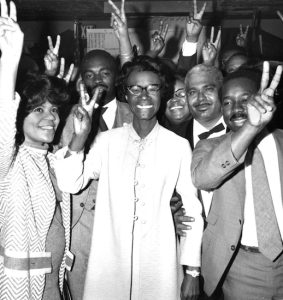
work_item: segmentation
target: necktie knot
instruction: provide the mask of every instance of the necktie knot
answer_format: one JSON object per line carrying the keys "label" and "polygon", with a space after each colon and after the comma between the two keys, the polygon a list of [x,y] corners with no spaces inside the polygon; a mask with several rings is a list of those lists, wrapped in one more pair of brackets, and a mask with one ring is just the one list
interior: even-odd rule
{"label": "necktie knot", "polygon": [[198,135],[198,136],[200,140],[205,139],[207,139],[211,134],[215,133],[220,132],[225,129],[224,125],[221,123],[217,125],[208,131],[206,132],[204,132]]}

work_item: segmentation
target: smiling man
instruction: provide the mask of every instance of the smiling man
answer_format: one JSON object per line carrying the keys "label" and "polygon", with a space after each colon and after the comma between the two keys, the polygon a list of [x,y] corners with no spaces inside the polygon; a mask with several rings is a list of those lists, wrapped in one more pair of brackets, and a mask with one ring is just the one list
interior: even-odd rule
{"label": "smiling man", "polygon": [[258,74],[250,71],[237,71],[225,79],[222,90],[223,116],[231,132],[218,138],[200,141],[194,151],[191,169],[193,181],[198,188],[206,190],[213,190],[213,199],[203,237],[202,268],[206,294],[211,295],[217,287],[223,283],[224,300],[283,299],[283,246],[282,241],[283,233],[282,182],[283,167],[283,130],[276,130],[271,133],[265,128],[271,120],[276,109],[273,99],[275,90],[278,85],[282,71],[282,66],[278,67],[275,75],[269,86],[269,63],[264,63],[262,79],[258,78]]}
{"label": "smiling man", "polygon": [[[199,140],[213,137],[217,137],[226,133],[226,126],[223,120],[221,108],[221,104],[219,95],[219,91],[222,85],[223,77],[221,72],[217,67],[200,64],[192,68],[187,74],[185,79],[186,97],[190,111],[193,117],[193,118],[189,125],[189,141],[193,150]],[[201,191],[200,195],[206,216],[208,213],[210,208],[212,193]]]}

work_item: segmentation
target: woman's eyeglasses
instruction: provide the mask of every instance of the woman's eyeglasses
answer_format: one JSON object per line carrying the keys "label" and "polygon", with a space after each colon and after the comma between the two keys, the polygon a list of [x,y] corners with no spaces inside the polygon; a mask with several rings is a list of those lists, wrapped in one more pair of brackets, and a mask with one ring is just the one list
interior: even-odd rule
{"label": "woman's eyeglasses", "polygon": [[127,90],[132,94],[136,96],[139,96],[144,90],[148,93],[146,94],[156,95],[160,90],[162,86],[159,84],[151,84],[145,87],[144,87],[137,85],[127,86]]}
{"label": "woman's eyeglasses", "polygon": [[174,96],[178,98],[184,98],[186,95],[185,88],[181,88],[179,89],[174,92]]}

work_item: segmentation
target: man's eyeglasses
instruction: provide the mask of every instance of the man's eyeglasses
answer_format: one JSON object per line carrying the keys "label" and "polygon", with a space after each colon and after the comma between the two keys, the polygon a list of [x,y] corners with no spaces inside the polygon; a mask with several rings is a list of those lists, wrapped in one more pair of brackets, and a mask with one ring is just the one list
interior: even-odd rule
{"label": "man's eyeglasses", "polygon": [[127,90],[132,94],[136,96],[138,96],[145,90],[148,94],[155,95],[160,91],[162,86],[159,84],[151,84],[145,87],[144,87],[137,85],[127,86]]}
{"label": "man's eyeglasses", "polygon": [[174,92],[174,96],[178,98],[184,98],[186,95],[185,88],[181,88],[179,89]]}

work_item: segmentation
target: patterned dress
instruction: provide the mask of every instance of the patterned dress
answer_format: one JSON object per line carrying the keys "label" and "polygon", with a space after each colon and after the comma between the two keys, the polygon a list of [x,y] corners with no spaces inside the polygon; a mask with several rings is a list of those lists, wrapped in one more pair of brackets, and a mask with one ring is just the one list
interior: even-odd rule
{"label": "patterned dress", "polygon": [[[5,101],[1,100],[0,105],[0,296],[0,300],[29,299],[42,299],[45,282],[45,274],[50,273],[52,269],[51,253],[46,251],[46,239],[54,214],[56,201],[54,189],[50,176],[50,170],[53,164],[53,155],[45,150],[36,149],[22,144],[14,158],[15,131],[16,133],[15,123],[19,100],[17,96],[14,101]],[[61,203],[63,224],[65,228],[65,249],[60,270],[60,288],[62,288],[67,250],[69,246],[70,226],[70,204],[68,194],[63,194]]]}

